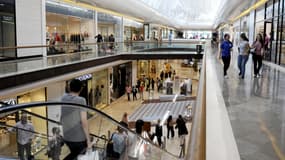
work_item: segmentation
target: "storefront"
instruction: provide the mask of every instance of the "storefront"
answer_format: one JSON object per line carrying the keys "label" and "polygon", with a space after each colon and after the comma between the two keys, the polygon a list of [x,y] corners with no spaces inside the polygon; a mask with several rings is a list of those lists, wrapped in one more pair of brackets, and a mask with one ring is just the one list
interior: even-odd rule
{"label": "storefront", "polygon": [[104,42],[108,42],[109,40],[109,36],[112,34],[114,37],[116,42],[121,41],[120,39],[121,35],[120,30],[121,32],[121,24],[122,22],[121,17],[119,17],[111,15],[104,13],[99,12],[98,15],[98,34],[101,34]]}
{"label": "storefront", "polygon": [[132,63],[130,62],[131,63],[127,63],[116,66],[113,67],[113,70],[112,79],[109,80],[111,80],[110,83],[112,87],[112,94],[111,96],[113,99],[114,100],[120,97],[125,94],[125,89],[127,85],[131,85],[132,83]]}
{"label": "storefront", "polygon": [[158,78],[160,79],[164,79],[169,78],[174,79],[175,73],[176,72],[174,67],[172,65],[168,60],[139,60],[137,64],[137,79],[143,79],[147,77],[148,77],[155,80]]}
{"label": "storefront", "polygon": [[85,8],[74,7],[74,6],[61,3],[57,3],[52,1],[47,1],[46,4],[46,43],[50,45],[69,45],[67,46],[51,47],[47,49],[47,53],[50,54],[67,53],[71,52],[88,51],[93,49],[89,46],[85,46],[84,43],[90,43],[95,42],[94,38],[95,34],[95,21],[94,17],[95,12],[91,10],[83,9]]}
{"label": "storefront", "polygon": [[[30,121],[34,127],[35,131],[36,132],[42,134],[40,135],[38,134],[37,133],[34,137],[34,142],[32,145],[32,151],[33,153],[37,152],[41,150],[43,146],[47,145],[47,139],[42,139],[41,135],[47,135],[48,122],[44,119],[40,117],[47,117],[47,107],[45,106],[41,106],[43,107],[28,108],[24,110],[27,113],[28,117],[28,121]],[[9,155],[13,155],[15,150],[17,150],[16,139],[16,133],[12,132],[8,134],[1,134],[6,131],[7,127],[3,127],[6,126],[13,126],[19,121],[21,116],[20,116],[23,111],[22,111],[11,113],[8,115],[4,117],[6,118],[0,119],[1,126],[2,125],[0,137],[1,141],[0,150],[8,152],[12,151],[13,153],[9,153]],[[35,102],[42,102],[46,101],[46,91],[45,87],[40,89],[36,89],[20,95],[6,99],[0,100],[2,101],[9,104],[19,104]],[[5,149],[6,147],[10,147],[9,150]],[[5,155],[7,154],[2,154]]]}
{"label": "storefront", "polygon": [[143,24],[132,20],[126,19],[124,19],[124,41],[143,41],[144,39],[144,26]]}
{"label": "storefront", "polygon": [[200,30],[202,31],[196,30],[197,31],[193,30],[188,30],[190,31],[184,31],[183,38],[190,39],[211,39],[212,33],[212,31],[206,31]]}
{"label": "storefront", "polygon": [[270,1],[260,8],[256,10],[255,27],[255,36],[256,38],[257,34],[261,34],[264,38],[265,44],[265,52],[264,56],[265,60],[271,61],[274,63],[281,65],[285,65],[285,32],[284,34],[285,29],[283,23],[284,25],[284,9],[285,3],[284,5],[284,0],[270,0]]}
{"label": "storefront", "polygon": [[[16,39],[15,30],[16,32],[15,25],[15,0],[8,0],[10,1],[4,0],[0,0],[0,43],[0,47],[7,47],[16,46]],[[13,48],[12,50],[0,50],[0,61],[1,59],[12,58],[16,58],[16,52]]]}
{"label": "storefront", "polygon": [[107,106],[109,102],[109,90],[108,69],[104,69],[104,70],[99,71],[92,74],[92,87],[89,91],[89,96],[91,101],[90,103],[94,105],[91,105],[97,108],[97,109],[101,109]]}

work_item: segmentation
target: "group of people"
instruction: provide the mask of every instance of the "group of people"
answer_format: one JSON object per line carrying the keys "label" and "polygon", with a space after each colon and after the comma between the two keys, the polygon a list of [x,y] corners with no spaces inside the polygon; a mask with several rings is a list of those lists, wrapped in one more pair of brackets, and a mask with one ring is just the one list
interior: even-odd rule
{"label": "group of people", "polygon": [[[108,146],[107,149],[107,156],[111,156],[112,158],[119,159],[138,159],[139,154],[137,150],[135,149],[140,143],[137,141],[139,140],[137,136],[132,133],[128,133],[125,129],[119,126],[118,125],[117,131],[113,132],[111,136],[110,141],[112,141],[113,147],[113,151],[108,151]],[[166,124],[167,130],[167,138],[174,138],[175,134],[174,129],[175,127],[178,131],[178,136],[180,139],[180,147],[183,148],[185,147],[185,137],[188,133],[187,127],[186,126],[186,122],[182,116],[180,114],[178,117],[175,122],[174,120],[171,115],[170,115],[167,120]],[[155,126],[155,131],[156,132],[152,133],[149,131],[144,130],[144,126],[145,122],[140,119],[135,122],[135,130],[136,134],[141,135],[146,138],[150,140],[156,142],[159,147],[163,147],[163,143],[162,139],[163,135],[163,125],[160,119],[158,119],[157,123]],[[129,114],[125,113],[124,114],[121,121],[120,122],[121,126],[128,128],[129,126],[128,115]],[[147,137],[143,136],[144,131],[147,131],[144,133],[147,133]]]}
{"label": "group of people", "polygon": [[[254,69],[254,78],[257,78],[261,76],[260,74],[260,70],[262,66],[262,61],[266,44],[266,41],[265,43],[261,34],[258,34],[255,41],[250,46],[248,38],[246,36],[243,32],[240,36],[240,40],[238,48],[238,59],[239,77],[244,80],[245,74],[246,64],[248,60],[249,55],[251,52],[252,56]],[[230,37],[229,33],[224,35],[224,40],[221,45],[220,47],[221,51],[220,56],[222,59],[224,66],[224,78],[229,78],[227,73],[228,67],[229,69],[231,58],[231,53],[233,46],[232,42],[230,41]]]}
{"label": "group of people", "polygon": [[[115,44],[114,46],[115,40],[114,36],[112,33],[107,39],[107,41],[105,38],[105,41],[109,42],[109,44],[108,48],[112,50],[113,49],[114,49]],[[95,40],[96,38],[97,40],[98,47],[101,47],[100,43],[104,42],[103,36],[100,34],[99,34],[95,36]]]}

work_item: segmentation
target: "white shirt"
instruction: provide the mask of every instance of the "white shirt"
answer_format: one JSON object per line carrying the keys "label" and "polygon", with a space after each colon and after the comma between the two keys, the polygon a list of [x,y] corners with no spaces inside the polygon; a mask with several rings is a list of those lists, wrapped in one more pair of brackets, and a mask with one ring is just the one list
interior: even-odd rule
{"label": "white shirt", "polygon": [[[22,145],[24,145],[30,143],[30,142],[33,138],[34,134],[33,131],[34,133],[34,128],[32,124],[27,122],[28,123],[24,124],[20,121],[18,122],[17,122],[15,126],[16,128],[10,129],[11,131],[15,131],[17,130],[17,142]],[[16,129],[17,127],[18,128],[20,129]]]}

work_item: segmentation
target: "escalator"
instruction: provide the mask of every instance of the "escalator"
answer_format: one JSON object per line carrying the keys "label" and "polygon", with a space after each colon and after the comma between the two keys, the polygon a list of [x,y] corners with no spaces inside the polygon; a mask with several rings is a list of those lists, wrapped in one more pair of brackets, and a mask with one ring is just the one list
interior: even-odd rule
{"label": "escalator", "polygon": [[[71,111],[80,111],[87,112],[89,131],[93,146],[93,151],[96,152],[97,158],[95,159],[115,159],[113,158],[108,158],[109,151],[107,155],[107,145],[112,135],[116,135],[122,134],[124,138],[124,143],[120,146],[121,154],[120,152],[121,159],[130,159],[130,158],[142,160],[161,160],[159,159],[168,160],[166,159],[172,160],[179,159],[178,157],[160,148],[150,140],[148,138],[146,133],[142,134],[142,136],[137,134],[109,116],[102,112],[88,106],[70,103],[54,102],[37,102],[39,103],[34,103],[14,105],[3,105],[0,109],[0,159],[17,159],[18,157],[17,139],[20,128],[15,128],[15,123],[20,119],[22,114],[24,113],[28,115],[28,120],[33,125],[34,129],[33,131],[21,129],[25,132],[30,132],[33,134],[32,139],[31,151],[34,159],[48,159],[47,152],[52,133],[52,128],[59,128],[61,135],[62,133],[62,127],[67,127],[62,125],[60,120],[61,114],[61,106],[63,105]],[[69,150],[66,144],[61,147],[60,159],[62,159],[69,154]],[[36,113],[31,111],[36,109],[39,111],[46,111],[47,115]],[[113,143],[114,151],[116,147],[114,142]],[[13,128],[15,132],[12,132]],[[118,133],[119,130],[122,133]],[[73,132],[72,134],[77,134]]]}

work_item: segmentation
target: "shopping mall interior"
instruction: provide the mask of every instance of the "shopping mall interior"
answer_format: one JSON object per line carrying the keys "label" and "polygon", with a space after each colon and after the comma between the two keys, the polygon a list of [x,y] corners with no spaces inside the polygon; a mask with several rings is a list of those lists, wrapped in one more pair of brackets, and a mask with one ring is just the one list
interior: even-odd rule
{"label": "shopping mall interior", "polygon": [[190,160],[285,160],[285,105],[285,42],[285,0],[159,0],[127,0],[121,1],[99,0],[0,0],[0,159],[41,160],[74,160]]}

